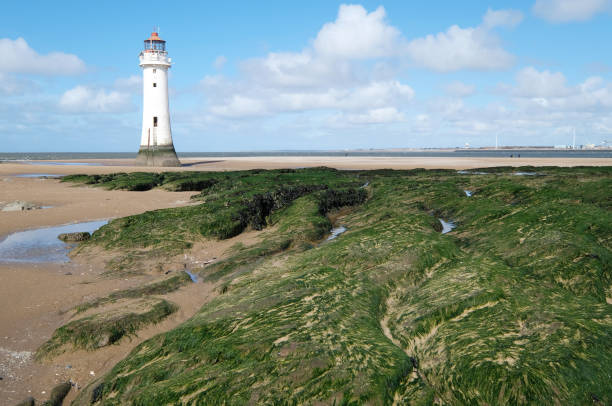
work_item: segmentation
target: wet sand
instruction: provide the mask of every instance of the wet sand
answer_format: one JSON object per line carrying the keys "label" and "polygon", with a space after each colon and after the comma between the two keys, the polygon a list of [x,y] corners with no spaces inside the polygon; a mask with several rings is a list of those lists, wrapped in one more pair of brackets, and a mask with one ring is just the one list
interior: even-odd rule
{"label": "wet sand", "polygon": [[[0,405],[13,405],[30,395],[39,400],[46,400],[53,386],[70,378],[83,387],[105,372],[126,355],[138,342],[174,327],[194,314],[202,304],[214,297],[213,286],[197,283],[166,296],[180,306],[179,312],[160,323],[142,330],[136,338],[94,352],[72,351],[45,363],[34,362],[32,356],[36,349],[52,335],[53,331],[70,319],[70,308],[92,298],[106,295],[115,290],[143,284],[155,279],[154,274],[123,279],[101,277],[103,261],[97,257],[86,262],[61,264],[0,264],[0,378]],[[21,178],[13,176],[19,174],[72,174],[76,173],[99,174],[119,172],[180,170],[185,171],[201,170],[212,171],[311,167],[326,166],[341,169],[372,169],[383,168],[402,169],[427,168],[469,169],[494,166],[597,166],[612,165],[612,158],[463,158],[413,157],[267,157],[210,158],[184,158],[182,168],[149,168],[135,167],[132,160],[90,160],[102,166],[72,165],[37,165],[17,163],[0,163],[0,202],[25,201],[52,208],[13,212],[0,212],[0,237],[12,232],[39,227],[120,217],[156,209],[190,204],[191,192],[169,192],[158,190],[142,192],[112,191],[63,183],[56,179]],[[196,244],[200,262],[214,256],[218,257],[234,242],[226,241],[221,243],[212,242]],[[76,395],[72,390],[68,400]]]}
{"label": "wet sand", "polygon": [[350,156],[346,157],[336,156],[276,156],[272,157],[215,157],[181,158],[182,168],[146,168],[133,166],[135,160],[125,159],[102,159],[53,161],[66,163],[83,162],[93,163],[101,166],[69,165],[41,165],[5,163],[0,165],[0,174],[10,173],[10,169],[3,167],[11,167],[21,173],[44,173],[63,174],[86,173],[90,174],[103,173],[145,171],[152,171],[159,172],[167,170],[192,171],[215,171],[261,169],[295,168],[325,166],[340,169],[412,169],[416,168],[437,169],[468,169],[497,166],[607,166],[612,165],[612,158],[537,158],[525,157],[521,158],[461,157],[364,157]]}

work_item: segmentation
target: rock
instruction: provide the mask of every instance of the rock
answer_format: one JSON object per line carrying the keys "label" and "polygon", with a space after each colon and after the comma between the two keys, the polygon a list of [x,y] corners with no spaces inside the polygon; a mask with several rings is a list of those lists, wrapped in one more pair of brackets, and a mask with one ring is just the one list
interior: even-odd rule
{"label": "rock", "polygon": [[42,405],[49,406],[61,406],[64,399],[67,395],[71,389],[72,385],[68,382],[64,382],[54,387],[51,393],[49,400]]}
{"label": "rock", "polygon": [[102,397],[104,390],[104,383],[99,384],[93,388],[92,393],[91,391],[90,403],[93,404],[99,401]]}
{"label": "rock", "polygon": [[17,406],[35,406],[35,400],[33,397],[29,397],[24,400],[16,405]]}
{"label": "rock", "polygon": [[63,275],[72,275],[72,272],[67,272]]}
{"label": "rock", "polygon": [[91,234],[88,232],[75,232],[73,233],[63,233],[58,235],[58,239],[59,239],[65,242],[80,242],[88,240],[91,238]]}
{"label": "rock", "polygon": [[41,207],[29,202],[23,201],[16,201],[4,205],[1,210],[2,211],[8,212],[13,211],[23,211],[36,209],[40,209]]}
{"label": "rock", "polygon": [[[106,346],[110,344],[110,334],[106,333],[108,334],[105,334],[101,335],[96,344],[96,348],[100,348]],[[94,375],[93,371],[92,371],[89,373],[93,376]]]}
{"label": "rock", "polygon": [[435,221],[432,225],[433,229],[437,232],[442,232],[443,228],[442,224],[438,221]]}

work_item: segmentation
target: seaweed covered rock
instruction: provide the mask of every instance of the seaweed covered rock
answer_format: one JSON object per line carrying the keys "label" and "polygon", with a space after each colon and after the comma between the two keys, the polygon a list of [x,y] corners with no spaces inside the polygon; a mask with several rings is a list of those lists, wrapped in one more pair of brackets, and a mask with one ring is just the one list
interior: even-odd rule
{"label": "seaweed covered rock", "polygon": [[80,242],[88,240],[91,238],[91,234],[88,232],[74,232],[72,233],[63,233],[58,235],[58,239],[59,239],[65,242]]}
{"label": "seaweed covered rock", "polygon": [[71,389],[71,382],[65,382],[55,386],[52,390],[49,400],[43,403],[43,406],[61,406],[63,403],[64,398],[65,398]]}
{"label": "seaweed covered rock", "polygon": [[32,397],[28,397],[21,402],[16,405],[17,406],[35,406],[36,403],[34,398]]}

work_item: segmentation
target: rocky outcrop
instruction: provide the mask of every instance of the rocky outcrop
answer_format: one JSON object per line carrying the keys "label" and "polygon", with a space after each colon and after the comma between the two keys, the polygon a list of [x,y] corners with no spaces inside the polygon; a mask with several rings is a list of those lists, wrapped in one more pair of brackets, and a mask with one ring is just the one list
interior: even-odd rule
{"label": "rocky outcrop", "polygon": [[88,240],[91,238],[91,234],[88,232],[74,232],[72,233],[63,233],[58,235],[58,239],[59,239],[65,242],[80,242]]}

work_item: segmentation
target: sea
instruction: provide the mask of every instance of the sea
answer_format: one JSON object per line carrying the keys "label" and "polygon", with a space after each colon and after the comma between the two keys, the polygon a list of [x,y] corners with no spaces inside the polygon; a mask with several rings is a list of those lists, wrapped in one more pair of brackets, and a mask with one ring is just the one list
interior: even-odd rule
{"label": "sea", "polygon": [[[612,149],[581,150],[547,149],[460,149],[453,150],[444,149],[428,149],[424,150],[332,150],[328,151],[316,150],[259,151],[225,152],[178,152],[177,154],[180,158],[211,157],[217,158],[226,157],[262,157],[321,156],[386,157],[450,157],[498,158],[507,157],[544,158],[612,158]],[[6,153],[0,152],[0,161],[55,160],[120,159],[135,159],[136,153],[132,152],[32,152]]]}

